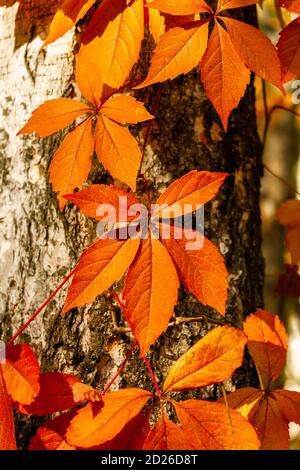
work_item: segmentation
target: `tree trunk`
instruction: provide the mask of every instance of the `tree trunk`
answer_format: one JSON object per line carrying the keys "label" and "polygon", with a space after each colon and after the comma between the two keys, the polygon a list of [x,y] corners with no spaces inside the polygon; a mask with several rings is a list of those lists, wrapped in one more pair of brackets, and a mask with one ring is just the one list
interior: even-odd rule
{"label": "tree trunk", "polygon": [[[17,132],[28,118],[31,111],[46,99],[74,95],[73,68],[73,37],[71,33],[48,47],[46,52],[39,52],[42,43],[41,38],[59,1],[43,2],[24,1],[21,6],[13,1],[9,7],[0,7],[1,125],[1,207],[0,212],[1,234],[0,302],[1,336],[6,341],[41,304],[74,266],[84,248],[95,238],[95,225],[70,204],[63,213],[58,210],[56,198],[51,189],[47,168],[54,152],[61,140],[63,134],[44,139],[32,136],[16,137]],[[225,257],[230,276],[230,286],[227,312],[225,320],[211,309],[204,307],[182,288],[175,314],[181,316],[203,315],[203,321],[170,328],[154,346],[149,356],[159,380],[163,379],[169,366],[197,340],[218,323],[230,322],[240,328],[244,316],[263,304],[263,263],[261,248],[259,197],[261,172],[261,146],[256,129],[254,88],[251,83],[237,111],[233,113],[228,132],[224,135],[219,119],[208,100],[199,79],[199,72],[195,70],[187,76],[139,92],[136,96],[145,101],[150,112],[159,97],[155,112],[157,119],[152,128],[146,149],[142,171],[150,182],[153,198],[173,180],[193,169],[227,172],[231,175],[220,194],[205,208],[205,234],[216,244]],[[114,374],[122,361],[132,339],[129,334],[120,333],[114,329],[111,312],[115,310],[121,326],[120,312],[104,294],[92,304],[61,317],[60,313],[66,293],[61,291],[47,308],[31,325],[21,337],[21,341],[30,343],[39,357],[43,370],[57,370],[75,374],[100,389]],[[153,388],[143,364],[136,351],[122,377],[117,380],[113,387],[140,386]],[[230,391],[236,384],[243,385],[255,382],[256,378],[251,362],[247,361],[227,386]],[[25,447],[36,428],[35,420],[26,420],[18,415],[21,445]],[[90,182],[110,182],[107,174],[97,163],[90,176]],[[218,394],[218,387],[211,387],[201,394],[214,400]],[[243,19],[255,22],[255,10],[249,7],[243,15]],[[140,68],[144,70],[148,57],[149,41],[146,42]],[[144,126],[135,131],[142,145],[145,132]],[[138,192],[145,191],[140,182]]]}

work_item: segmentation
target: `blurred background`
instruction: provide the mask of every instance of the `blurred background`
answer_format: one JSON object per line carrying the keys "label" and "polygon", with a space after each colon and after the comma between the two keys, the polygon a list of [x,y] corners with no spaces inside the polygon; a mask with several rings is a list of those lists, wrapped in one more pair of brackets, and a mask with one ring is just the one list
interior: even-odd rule
{"label": "blurred background", "polygon": [[[276,221],[276,209],[284,202],[289,199],[299,199],[300,187],[300,118],[284,110],[277,109],[272,115],[265,141],[264,154],[264,177],[262,181],[261,206],[263,229],[263,252],[266,264],[265,269],[266,276],[265,289],[265,308],[281,317],[289,333],[289,348],[287,365],[283,375],[280,379],[280,384],[286,388],[300,392],[300,308],[299,299],[288,295],[276,294],[278,288],[282,287],[283,279],[278,277],[285,271],[285,264],[291,264],[290,254],[286,251],[285,236],[285,228]],[[300,113],[300,105],[295,104],[292,99],[293,83],[287,83],[285,97],[276,88],[269,84],[265,85],[257,77],[256,81],[257,99],[257,117],[261,138],[264,139],[265,117],[264,85],[269,111],[273,106],[280,105]],[[278,40],[278,31],[298,15],[277,9],[273,0],[264,0],[264,10],[258,7],[260,27],[269,35],[275,45]],[[293,423],[290,426],[292,440],[291,448],[300,450],[300,426]]]}

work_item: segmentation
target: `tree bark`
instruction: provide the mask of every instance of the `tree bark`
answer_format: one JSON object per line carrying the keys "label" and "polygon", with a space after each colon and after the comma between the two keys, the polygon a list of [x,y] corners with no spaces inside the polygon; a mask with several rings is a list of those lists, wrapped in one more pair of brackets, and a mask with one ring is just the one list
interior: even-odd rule
{"label": "tree bark", "polygon": [[[38,2],[24,1],[21,6],[13,1],[9,7],[0,7],[1,125],[1,207],[0,212],[1,234],[0,302],[1,336],[6,342],[71,270],[82,252],[95,238],[95,224],[70,205],[61,213],[51,188],[47,169],[52,155],[60,143],[63,132],[43,140],[33,136],[16,137],[17,132],[28,118],[32,110],[47,99],[63,96],[73,96],[76,91],[73,80],[73,37],[71,33],[48,47],[46,52],[40,52],[41,39],[58,2]],[[229,172],[230,176],[220,194],[205,208],[205,234],[216,244],[225,258],[230,275],[230,286],[227,312],[225,320],[214,311],[201,305],[192,295],[181,289],[179,303],[174,314],[181,316],[203,315],[203,321],[169,328],[148,354],[160,382],[170,365],[193,344],[217,323],[229,322],[241,328],[244,316],[263,305],[263,275],[264,265],[261,252],[259,197],[262,171],[261,146],[257,133],[255,113],[255,94],[252,81],[238,109],[232,115],[228,131],[225,136],[219,119],[208,100],[200,82],[199,74],[196,70],[186,76],[139,92],[136,96],[145,101],[150,113],[159,94],[159,100],[155,112],[157,119],[152,128],[146,148],[142,171],[150,183],[153,199],[172,181],[193,169]],[[111,313],[113,308],[122,326],[119,309],[103,294],[93,304],[61,316],[60,314],[66,291],[60,293],[22,335],[21,341],[30,343],[38,355],[43,371],[56,370],[75,374],[101,390],[114,374],[123,360],[132,338],[127,334],[115,332]],[[146,370],[136,351],[123,375],[115,382],[114,387],[140,386],[153,388]],[[254,384],[256,377],[251,362],[247,359],[232,381],[227,383],[227,389],[232,390],[237,385]],[[36,422],[17,415],[21,446],[25,448],[36,427]],[[96,163],[91,173],[89,183],[111,182],[107,173]],[[146,40],[139,69],[144,71],[148,58],[151,41]],[[218,387],[211,386],[200,395],[215,400],[218,395]],[[255,10],[251,7],[237,17],[255,22]],[[142,145],[145,135],[145,125],[134,130]],[[140,181],[137,192],[142,193],[144,189]]]}

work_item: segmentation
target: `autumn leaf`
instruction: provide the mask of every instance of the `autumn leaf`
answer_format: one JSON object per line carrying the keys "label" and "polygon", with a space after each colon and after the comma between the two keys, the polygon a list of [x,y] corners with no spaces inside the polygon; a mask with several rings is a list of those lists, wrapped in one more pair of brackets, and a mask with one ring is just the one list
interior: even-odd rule
{"label": "autumn leaf", "polygon": [[296,19],[287,25],[280,33],[280,37],[279,41],[277,45],[278,51],[278,55],[280,60],[282,73],[282,79],[283,83],[285,83],[296,78],[300,76],[300,19],[296,17]]}
{"label": "autumn leaf", "polygon": [[226,173],[199,171],[194,170],[190,172],[173,182],[169,186],[160,196],[157,201],[157,205],[161,206],[166,205],[165,211],[163,208],[159,208],[160,216],[163,217],[167,214],[175,217],[179,215],[186,214],[189,207],[191,212],[196,210],[198,206],[204,204],[213,199],[228,176]]}
{"label": "autumn leaf", "polygon": [[100,239],[85,251],[76,267],[73,279],[69,289],[65,305],[62,313],[65,313],[71,309],[92,302],[99,295],[104,292],[115,282],[121,279],[121,278],[132,262],[137,252],[140,241],[139,239],[129,239],[125,240],[111,239]]}
{"label": "autumn leaf", "polygon": [[280,412],[276,402],[272,397],[266,394],[263,399],[261,404],[258,409],[253,415],[251,421],[258,434],[261,444],[261,450],[287,450],[289,445],[289,440],[288,423]]}
{"label": "autumn leaf", "polygon": [[229,34],[216,22],[210,37],[207,49],[203,57],[201,64],[201,76],[207,95],[221,118],[225,131],[227,130],[228,118],[232,109],[237,107],[245,92],[247,86],[250,80],[250,74],[235,49],[231,41]]}
{"label": "autumn leaf", "polygon": [[[148,12],[148,25],[149,31],[151,34],[155,42],[155,44],[157,44],[161,36],[165,33],[166,29],[165,20],[164,16],[157,10],[149,7]],[[147,0],[148,4],[152,0]]]}
{"label": "autumn leaf", "polygon": [[143,103],[138,101],[134,98],[130,96],[124,95],[113,95],[102,104],[101,111],[105,116],[114,121],[121,124],[134,124],[142,122],[153,119],[155,117],[146,111]]}
{"label": "autumn leaf", "polygon": [[[263,393],[262,391],[252,387],[245,387],[240,389],[239,389],[234,392],[227,395],[226,398],[228,404],[230,408],[233,408],[240,412],[246,418],[255,413],[259,407],[260,401],[263,397]],[[219,402],[226,404],[225,398],[220,398]]]}
{"label": "autumn leaf", "polygon": [[58,99],[48,100],[37,108],[33,113],[27,124],[19,131],[17,135],[36,132],[41,137],[46,137],[68,126],[76,119],[84,114],[94,111],[85,104],[79,101],[66,98],[60,98]]}
{"label": "autumn leaf", "polygon": [[224,404],[191,399],[191,400],[178,402],[172,401],[183,429],[189,435],[191,444],[198,450],[258,450],[260,445],[259,441],[255,432],[248,420],[235,410],[227,410]]}
{"label": "autumn leaf", "polygon": [[163,412],[160,419],[153,427],[146,439],[143,449],[146,450],[196,450],[190,443],[190,433],[185,432],[177,425],[168,419]]}
{"label": "autumn leaf", "polygon": [[217,12],[219,13],[220,12],[227,9],[231,9],[245,7],[250,5],[255,4],[260,2],[260,0],[218,0]]}
{"label": "autumn leaf", "polygon": [[284,267],[284,272],[279,275],[278,282],[274,292],[276,296],[284,295],[288,295],[296,298],[300,298],[300,276],[298,272],[298,265],[292,265],[286,264]]}
{"label": "autumn leaf", "polygon": [[6,388],[5,382],[2,373],[2,365],[0,365],[0,414],[1,418],[0,423],[0,450],[17,450],[16,445],[13,415],[9,397]]}
{"label": "autumn leaf", "polygon": [[299,242],[300,236],[300,201],[296,200],[289,200],[282,204],[277,210],[276,215],[279,222],[280,223],[287,226],[286,239],[288,249],[289,253],[290,251],[292,264],[297,264],[300,259],[300,246]]}
{"label": "autumn leaf", "polygon": [[85,97],[94,108],[98,108],[101,102],[103,91],[104,85],[102,77],[102,72],[100,67],[98,63],[94,63],[90,61],[82,51],[77,54],[76,59],[75,80],[83,97]]}
{"label": "autumn leaf", "polygon": [[41,375],[40,382],[41,386],[39,394],[34,402],[28,406],[23,406],[19,408],[20,412],[35,415],[48,415],[60,411],[64,411],[74,407],[79,404],[88,401],[101,401],[99,393],[91,387],[83,383],[77,378],[69,374],[54,373],[50,372]]}
{"label": "autumn leaf", "polygon": [[90,448],[92,450],[139,450],[143,449],[144,444],[147,437],[150,431],[149,417],[148,413],[141,412],[129,421],[125,426],[113,439],[108,441],[101,445]]}
{"label": "autumn leaf", "polygon": [[108,85],[114,88],[120,88],[128,77],[133,66],[137,62],[144,34],[144,7],[143,0],[134,0],[128,3],[124,0],[117,2],[114,0],[104,0],[93,16],[82,39],[83,43],[81,47],[81,51],[91,62],[96,64],[100,68],[103,81]]}
{"label": "autumn leaf", "polygon": [[[132,194],[125,191],[112,185],[90,185],[88,188],[78,192],[66,195],[63,197],[79,207],[82,213],[97,220],[103,221],[120,222],[130,222],[137,216],[129,214],[131,206],[139,203],[137,199]],[[114,207],[115,211],[112,215],[109,206]]]}
{"label": "autumn leaf", "polygon": [[127,310],[127,319],[132,329],[134,335],[139,344],[141,357],[145,355],[149,348],[162,333],[167,329],[169,320],[173,314],[174,307],[177,302],[178,294],[179,282],[176,270],[168,253],[159,240],[153,239],[149,240],[143,240],[137,257],[130,267],[127,275],[125,288],[123,296]]}
{"label": "autumn leaf", "polygon": [[281,82],[281,76],[280,63],[278,59],[277,53],[275,48],[267,36],[258,29],[241,21],[223,16],[222,19],[235,49],[245,64],[258,76],[273,84],[283,92],[284,92]]}
{"label": "autumn leaf", "polygon": [[294,422],[300,425],[300,393],[292,391],[286,390],[276,390],[272,393],[276,401],[278,407],[281,412],[285,418],[289,422]]}
{"label": "autumn leaf", "polygon": [[[223,258],[214,244],[205,237],[200,235],[195,231],[184,229],[179,229],[163,224],[162,227],[162,239],[164,245],[170,254],[177,269],[181,281],[189,291],[193,293],[198,300],[204,305],[211,306],[224,316],[225,313],[228,285],[228,274]],[[199,243],[199,247],[192,246]]]}
{"label": "autumn leaf", "polygon": [[118,391],[109,393],[103,397],[103,403],[92,403],[79,410],[71,423],[67,433],[67,442],[71,445],[87,448],[99,445],[112,439],[123,429],[126,424],[140,412],[152,396],[151,392],[141,389],[124,389]]}
{"label": "autumn leaf", "polygon": [[7,391],[13,401],[18,402],[24,405],[28,405],[32,403],[39,393],[40,387],[40,370],[38,362],[33,352],[29,346],[25,344],[17,344],[19,345],[7,347],[6,362],[1,365],[3,377],[5,381]]}
{"label": "autumn leaf", "polygon": [[54,155],[49,168],[50,178],[54,191],[58,193],[59,206],[62,211],[67,202],[63,195],[73,191],[76,187],[80,187],[88,178],[91,167],[91,160],[94,149],[94,144],[92,130],[92,120],[88,119],[79,125],[67,135],[60,147]]}
{"label": "autumn leaf", "polygon": [[209,385],[217,382],[221,382],[230,377],[237,368],[241,366],[243,359],[244,349],[246,342],[246,338],[243,332],[228,326],[222,326],[214,329],[208,333],[191,348],[172,365],[165,381],[163,389],[164,393],[197,388]]}
{"label": "autumn leaf", "polygon": [[[91,167],[91,159],[95,145],[96,152],[99,160],[110,173],[114,177],[128,184],[134,191],[136,186],[136,179],[141,163],[142,155],[137,142],[128,129],[120,124],[142,122],[155,118],[145,108],[142,103],[127,95],[114,95],[115,90],[103,85],[101,70],[99,64],[94,65],[82,52],[77,55],[76,66],[76,79],[83,96],[91,103],[90,107],[82,102],[64,98],[47,101],[34,111],[27,124],[20,130],[19,134],[36,132],[43,137],[47,136],[69,125],[77,118],[87,113],[92,115],[69,133],[55,154],[50,167],[50,178],[54,191],[58,193],[60,208],[63,209],[67,201],[62,196],[73,191],[87,180]],[[97,121],[94,138],[93,133],[92,119],[97,115]]]}
{"label": "autumn leaf", "polygon": [[172,0],[155,0],[148,4],[147,7],[152,8],[157,9],[164,13],[167,13],[173,15],[191,15],[202,12],[203,13],[210,13],[211,9],[204,0],[181,0],[179,2]]}
{"label": "autumn leaf", "polygon": [[287,335],[284,327],[278,317],[264,310],[260,309],[248,317],[244,323],[244,330],[248,338],[247,346],[253,359],[265,386],[267,387],[270,381],[278,377],[282,370],[286,361],[287,343]]}
{"label": "autumn leaf", "polygon": [[[287,334],[279,319],[270,313],[262,310],[258,310],[248,318],[244,324],[245,331],[248,336],[248,347],[263,381],[261,383],[262,389],[258,390],[252,387],[246,387],[229,394],[226,399],[230,407],[234,408],[244,416],[247,416],[259,435],[262,450],[287,450],[289,445],[289,437],[288,424],[292,421],[300,424],[300,393],[286,390],[272,390],[273,381],[279,374],[284,366],[287,346]],[[221,401],[225,403],[224,397]]]}
{"label": "autumn leaf", "polygon": [[76,410],[71,412],[65,413],[45,423],[40,427],[35,435],[31,440],[28,450],[34,450],[38,451],[43,450],[54,451],[54,450],[58,451],[75,450],[76,448],[70,445],[66,442],[65,437],[66,433],[72,419],[76,414]]}
{"label": "autumn leaf", "polygon": [[205,20],[195,27],[189,26],[172,28],[163,35],[157,44],[148,74],[146,78],[136,89],[142,88],[158,82],[162,82],[176,77],[181,74],[185,74],[192,70],[200,61],[207,47],[208,35],[208,28],[209,22]]}
{"label": "autumn leaf", "polygon": [[97,0],[65,0],[57,11],[50,25],[50,29],[49,34],[47,38],[44,43],[44,45],[47,45],[54,41],[63,35],[75,25],[78,21],[84,17],[87,12],[96,1]]}

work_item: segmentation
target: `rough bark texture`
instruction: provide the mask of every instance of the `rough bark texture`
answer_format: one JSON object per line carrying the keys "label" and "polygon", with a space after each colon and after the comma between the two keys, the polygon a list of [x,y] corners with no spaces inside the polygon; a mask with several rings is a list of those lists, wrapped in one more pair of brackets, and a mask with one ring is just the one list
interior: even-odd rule
{"label": "rough bark texture", "polygon": [[[39,52],[42,43],[41,36],[58,1],[44,2],[23,1],[22,6],[12,1],[10,7],[0,7],[0,24],[1,122],[0,126],[1,146],[1,198],[0,221],[1,225],[0,312],[1,323],[0,332],[3,339],[8,340],[20,325],[27,319],[71,269],[82,251],[95,237],[94,225],[70,205],[62,214],[58,209],[56,199],[49,184],[47,169],[50,159],[62,138],[62,134],[42,140],[35,137],[15,137],[16,133],[36,106],[46,99],[75,94],[72,79],[72,34],[68,35],[49,47],[46,52]],[[216,243],[225,258],[230,274],[230,287],[226,320],[240,327],[244,316],[262,304],[263,264],[260,247],[261,243],[259,201],[261,167],[261,147],[256,129],[254,88],[250,86],[238,109],[232,116],[228,133],[224,135],[218,117],[206,97],[200,82],[198,71],[160,86],[159,104],[156,110],[157,120],[151,131],[142,170],[149,180],[154,197],[174,179],[193,169],[229,172],[231,176],[219,196],[206,207],[205,227],[207,236]],[[113,306],[106,296],[102,296],[92,305],[61,317],[59,313],[66,293],[61,292],[45,311],[26,331],[20,340],[31,343],[39,357],[44,370],[57,370],[74,373],[100,389],[115,372],[123,359],[131,339],[129,335],[114,331],[111,316]],[[219,321],[224,321],[216,312],[202,306],[182,288],[175,315],[186,316],[205,315],[202,322],[185,324],[171,329],[158,341],[149,357],[154,365],[159,381],[164,376],[170,364]],[[144,366],[136,352],[122,377],[114,386],[137,386],[152,387]],[[35,423],[18,417],[21,444],[26,445],[35,428]],[[252,365],[246,361],[245,366],[236,373],[234,383],[247,384],[255,379]],[[89,181],[100,182],[110,181],[107,174],[96,164]],[[158,86],[139,93],[151,110]],[[217,387],[211,387],[201,394],[215,399],[218,392]],[[147,60],[148,41],[140,66],[142,70]],[[250,21],[256,20],[250,8],[244,17]],[[144,133],[142,128],[136,132],[142,144]]]}

